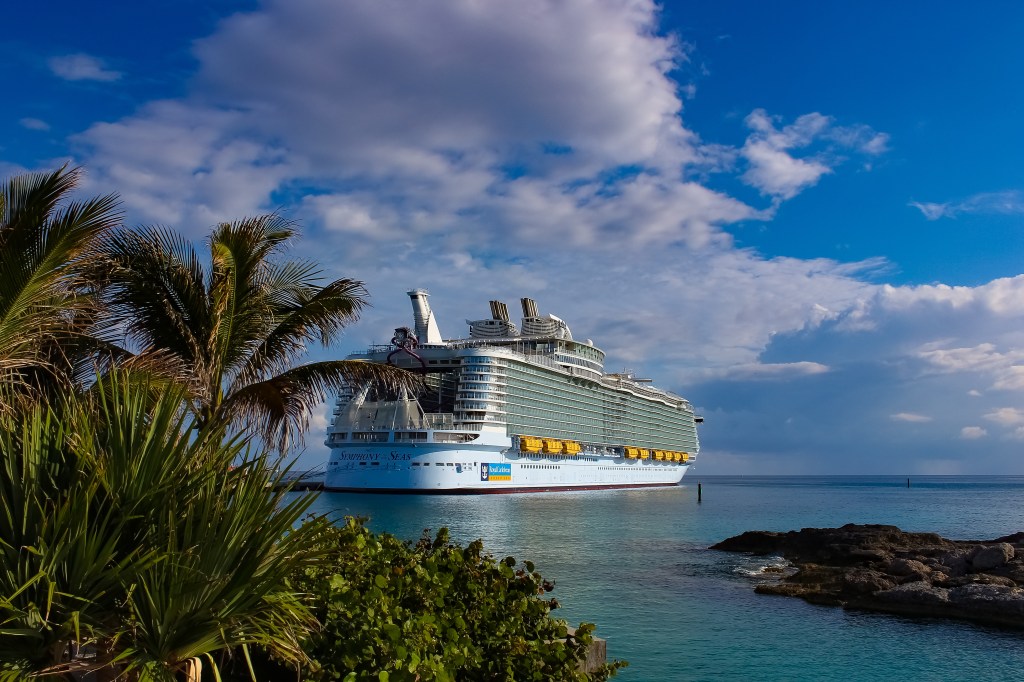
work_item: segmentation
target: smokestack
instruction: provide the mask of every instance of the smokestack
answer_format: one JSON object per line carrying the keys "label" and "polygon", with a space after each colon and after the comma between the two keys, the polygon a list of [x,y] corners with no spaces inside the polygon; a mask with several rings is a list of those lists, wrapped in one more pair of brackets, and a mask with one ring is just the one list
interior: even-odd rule
{"label": "smokestack", "polygon": [[522,298],[521,301],[523,313],[523,317],[539,317],[537,305],[533,299],[529,298]]}
{"label": "smokestack", "polygon": [[495,300],[489,301],[492,319],[508,322],[509,320],[509,315],[507,306],[503,302]]}

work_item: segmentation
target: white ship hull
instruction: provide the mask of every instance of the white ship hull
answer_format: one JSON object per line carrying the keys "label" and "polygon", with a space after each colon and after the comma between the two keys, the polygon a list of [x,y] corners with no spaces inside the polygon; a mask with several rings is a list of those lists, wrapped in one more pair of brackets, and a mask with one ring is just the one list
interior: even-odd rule
{"label": "white ship hull", "polygon": [[677,485],[689,468],[688,464],[592,455],[584,453],[571,457],[521,453],[509,450],[508,439],[504,445],[461,444],[457,447],[445,444],[410,444],[379,443],[333,448],[327,469],[324,488],[332,491],[393,492],[459,494],[533,492],[565,490],[643,487]]}

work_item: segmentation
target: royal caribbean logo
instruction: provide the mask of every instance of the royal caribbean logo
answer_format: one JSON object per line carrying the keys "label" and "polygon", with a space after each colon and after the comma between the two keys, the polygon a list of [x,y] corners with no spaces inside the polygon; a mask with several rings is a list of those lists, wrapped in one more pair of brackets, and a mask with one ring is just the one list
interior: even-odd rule
{"label": "royal caribbean logo", "polygon": [[480,481],[510,481],[512,477],[511,474],[511,463],[481,463],[480,476]]}

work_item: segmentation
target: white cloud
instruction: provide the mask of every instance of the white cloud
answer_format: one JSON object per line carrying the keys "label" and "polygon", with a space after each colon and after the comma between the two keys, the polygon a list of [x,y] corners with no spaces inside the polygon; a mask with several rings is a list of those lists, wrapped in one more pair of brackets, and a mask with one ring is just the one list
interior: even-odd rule
{"label": "white cloud", "polygon": [[232,132],[245,123],[239,112],[204,107],[185,102],[157,101],[146,106],[135,116],[113,123],[98,123],[74,139],[88,159],[87,188],[116,190],[137,221],[170,224],[197,237],[215,223],[276,208],[270,201],[271,194],[283,181],[301,172],[284,150],[270,142],[247,138]]}
{"label": "white cloud", "polygon": [[19,124],[26,129],[40,131],[48,131],[50,128],[49,124],[42,120],[37,118],[23,118],[19,120]]}
{"label": "white cloud", "polygon": [[890,419],[893,421],[915,423],[925,423],[930,422],[934,419],[929,416],[914,413],[902,412],[890,415]]}
{"label": "white cloud", "polygon": [[1024,425],[1024,410],[1018,408],[1008,407],[1002,407],[984,415],[985,418],[1003,426],[1008,427]]}
{"label": "white cloud", "polygon": [[974,440],[986,437],[988,435],[986,430],[984,428],[976,426],[969,426],[961,428],[960,437],[966,440]]}
{"label": "white cloud", "polygon": [[[724,370],[692,388],[704,411],[714,415],[722,427],[709,418],[701,436],[732,452],[757,447],[758,440],[771,439],[782,450],[812,457],[828,451],[838,472],[847,456],[856,458],[864,471],[891,472],[898,460],[905,471],[926,471],[937,458],[954,463],[967,455],[953,444],[960,438],[978,438],[999,428],[999,437],[987,440],[984,451],[971,453],[970,471],[992,473],[1020,471],[1017,429],[1024,429],[1024,412],[1007,399],[1007,391],[1021,391],[1019,367],[1024,367],[1024,334],[1021,330],[1020,300],[1024,277],[995,280],[980,286],[868,287],[850,294],[843,305],[823,303],[814,323],[773,334],[756,361],[767,366],[810,361],[830,368],[812,381],[755,382]],[[963,424],[990,423],[959,431]],[[744,428],[726,426],[736,422],[745,424]]]}
{"label": "white cloud", "polygon": [[909,205],[920,210],[926,219],[934,221],[943,218],[954,218],[963,214],[988,214],[1019,215],[1024,214],[1024,192],[1016,190],[980,193],[963,200],[940,203],[910,201]]}
{"label": "white cloud", "polygon": [[122,73],[107,68],[102,60],[87,54],[80,53],[53,57],[48,60],[48,64],[52,72],[60,78],[71,81],[91,80],[105,82],[116,81],[122,77]]}
{"label": "white cloud", "polygon": [[932,350],[922,350],[918,356],[942,372],[990,371],[1007,367],[1013,358],[1020,355],[1020,351],[1008,355],[997,351],[993,343],[985,343],[974,347],[964,348],[948,348]]}
{"label": "white cloud", "polygon": [[773,147],[769,142],[762,140],[752,140],[743,148],[743,155],[750,164],[750,168],[743,176],[744,181],[765,193],[787,199],[794,197],[802,190],[817,183],[821,176],[833,172],[827,165],[813,160],[809,161],[794,158],[782,149]]}
{"label": "white cloud", "polygon": [[[742,176],[743,181],[777,200],[790,199],[805,189],[816,184],[822,176],[833,172],[833,168],[843,160],[833,153],[840,148],[874,156],[887,151],[888,136],[863,125],[844,127],[835,125],[832,118],[816,112],[799,116],[795,122],[780,129],[776,127],[777,117],[771,117],[763,109],[756,109],[744,121],[752,131],[741,151],[749,166]],[[810,158],[797,158],[790,152],[810,146],[815,142],[824,143],[824,150]]]}
{"label": "white cloud", "polygon": [[829,371],[829,367],[820,363],[810,362],[795,362],[791,363],[753,363],[736,365],[730,368],[725,375],[732,379],[761,379],[765,380],[776,379],[790,379],[794,377],[821,374]]}
{"label": "white cloud", "polygon": [[554,170],[566,160],[544,154],[541,145],[553,143],[569,149],[573,168],[590,163],[649,163],[662,157],[674,165],[692,156],[692,135],[680,125],[677,86],[667,75],[686,53],[672,38],[656,34],[656,7],[646,0],[495,3],[484,8],[475,3],[426,1],[411,4],[394,0],[335,2],[293,0],[268,3],[264,11],[237,15],[222,23],[219,33],[197,45],[202,92],[259,108],[269,126],[284,121],[304,124],[290,136],[296,148],[318,153],[323,163],[369,164],[371,173],[386,174],[395,170],[392,155],[411,149],[460,154],[466,150],[517,150],[530,165]]}
{"label": "white cloud", "polygon": [[936,220],[946,215],[949,206],[945,204],[926,202],[920,202],[910,201],[909,205],[920,210],[927,220]]}

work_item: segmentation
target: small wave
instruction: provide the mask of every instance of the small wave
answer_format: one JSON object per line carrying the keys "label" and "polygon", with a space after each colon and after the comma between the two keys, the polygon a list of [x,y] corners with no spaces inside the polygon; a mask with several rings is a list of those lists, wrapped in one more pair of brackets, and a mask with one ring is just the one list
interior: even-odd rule
{"label": "small wave", "polygon": [[748,577],[755,578],[760,578],[770,576],[778,576],[780,577],[792,572],[793,568],[791,564],[782,557],[772,557],[766,560],[760,558],[756,563],[752,562],[738,566],[733,569],[734,573]]}

